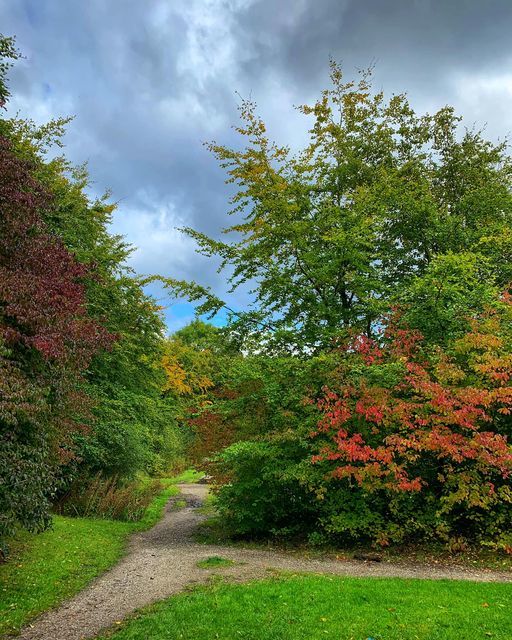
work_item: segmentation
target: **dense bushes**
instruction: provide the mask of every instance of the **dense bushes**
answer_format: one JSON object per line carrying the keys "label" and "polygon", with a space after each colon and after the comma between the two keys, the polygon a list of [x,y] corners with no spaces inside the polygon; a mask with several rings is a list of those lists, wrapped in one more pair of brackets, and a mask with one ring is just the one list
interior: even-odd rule
{"label": "dense bushes", "polygon": [[[172,399],[163,395],[165,372],[162,363],[165,329],[159,306],[145,293],[143,283],[126,264],[131,249],[122,238],[108,232],[114,207],[104,198],[93,203],[87,196],[88,177],[85,168],[71,166],[63,156],[48,158],[47,152],[53,147],[60,146],[66,120],[57,120],[40,127],[29,121],[2,118],[0,122],[0,540],[14,533],[18,525],[34,531],[48,526],[51,501],[74,489],[97,485],[95,476],[131,478],[138,472],[162,473],[183,455],[182,437],[175,420],[176,408]],[[9,96],[4,80],[10,61],[18,56],[11,39],[0,37],[0,106]]]}
{"label": "dense bushes", "polygon": [[507,439],[511,436],[512,392],[512,304],[507,294],[494,307],[467,321],[470,328],[462,335],[451,339],[444,348],[426,344],[419,332],[401,328],[395,319],[389,323],[381,340],[371,340],[362,335],[348,345],[339,370],[339,385],[327,390],[320,402],[322,416],[316,434],[321,452],[313,458],[330,478],[349,479],[367,493],[385,496],[395,516],[388,514],[386,523],[372,529],[371,535],[383,544],[417,534],[436,535],[445,539],[457,535],[497,542],[506,548],[510,546],[509,530],[512,523],[512,493],[510,485],[512,470],[512,449]]}
{"label": "dense bushes", "polygon": [[[413,540],[476,541],[505,550],[512,549],[510,530],[512,523],[512,450],[508,442],[512,429],[512,386],[512,307],[508,294],[469,322],[467,333],[453,338],[443,348],[427,343],[418,331],[404,328],[396,314],[378,340],[358,334],[337,351],[338,366],[316,400],[310,399],[310,412],[291,431],[276,430],[257,441],[236,443],[217,456],[211,467],[219,483],[218,509],[234,534],[258,536],[266,533],[308,535],[312,542],[328,541],[343,542],[372,541],[382,545]],[[318,425],[311,429],[313,415]]]}
{"label": "dense bushes", "polygon": [[[68,495],[67,506],[83,513],[108,511],[127,499],[128,483],[138,472],[160,473],[187,456],[208,466],[218,480],[218,508],[234,535],[308,535],[312,542],[369,540],[383,545],[412,539],[475,540],[511,551],[511,347],[512,163],[503,144],[491,144],[476,131],[459,132],[459,119],[449,106],[432,115],[417,116],[404,95],[385,100],[382,93],[373,94],[368,73],[357,82],[344,82],[340,67],[331,63],[332,88],[300,112],[314,118],[309,145],[298,155],[270,141],[252,102],[241,103],[242,125],[236,129],[248,143],[242,150],[210,145],[236,188],[232,201],[236,221],[223,242],[187,228],[204,255],[219,257],[231,270],[230,285],[254,284],[254,308],[228,312],[229,326],[221,330],[197,320],[167,340],[160,310],[126,263],[131,247],[108,231],[114,206],[105,198],[91,203],[86,194],[88,174],[60,157],[49,160],[45,152],[60,141],[65,120],[39,127],[22,120],[0,120],[0,537],[20,525],[37,530],[47,525],[50,500]],[[198,311],[215,313],[226,305],[205,287],[168,279],[172,292],[202,302]],[[0,39],[0,57],[17,57],[11,41]],[[0,64],[0,103],[9,95],[4,82],[5,64]],[[117,479],[100,488],[98,476]]]}
{"label": "dense bushes", "polygon": [[60,239],[52,234],[45,222],[44,215],[51,207],[51,196],[32,174],[33,165],[26,160],[18,158],[10,141],[0,134],[0,306],[0,452],[0,464],[3,480],[0,490],[1,538],[12,532],[17,522],[37,530],[49,522],[45,506],[55,489],[55,483],[50,480],[57,466],[65,463],[70,451],[72,433],[80,430],[82,421],[87,418],[88,400],[82,389],[85,383],[83,373],[98,350],[107,348],[114,337],[94,319],[88,316],[86,293],[82,280],[87,276],[87,268],[76,260]]}
{"label": "dense bushes", "polygon": [[298,440],[294,436],[276,441],[248,441],[235,443],[223,451],[209,468],[213,473],[217,481],[221,483],[217,491],[216,505],[221,516],[230,533],[235,536],[264,536],[270,534],[277,536],[294,536],[301,535],[312,529],[317,517],[317,507],[315,497],[304,480],[304,464],[309,448],[306,442]]}

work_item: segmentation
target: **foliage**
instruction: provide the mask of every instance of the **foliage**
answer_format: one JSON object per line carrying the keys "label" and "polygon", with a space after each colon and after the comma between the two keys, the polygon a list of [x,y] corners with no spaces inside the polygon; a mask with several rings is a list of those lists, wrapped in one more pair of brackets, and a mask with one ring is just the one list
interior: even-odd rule
{"label": "foliage", "polygon": [[[164,325],[160,309],[144,290],[144,282],[125,264],[131,249],[122,238],[108,232],[115,206],[108,202],[108,195],[94,202],[86,194],[89,181],[86,167],[73,167],[63,156],[55,156],[69,119],[59,119],[40,126],[27,119],[0,119],[0,442],[0,538],[13,532],[18,523],[34,531],[49,524],[49,500],[100,472],[107,475],[133,476],[140,470],[162,474],[183,454],[183,444],[176,423],[176,406],[161,393],[166,379],[162,365]],[[0,103],[9,96],[4,80],[11,60],[18,57],[13,40],[0,37]]]}
{"label": "foliage", "polygon": [[183,343],[179,337],[174,337],[167,345],[162,360],[162,365],[166,375],[166,380],[162,391],[172,393],[178,396],[203,395],[215,384],[212,380],[215,363],[214,354],[208,349],[201,350]]}
{"label": "foliage", "polygon": [[[116,206],[108,203],[107,195],[99,201],[90,202],[85,193],[89,177],[84,167],[73,168],[61,157],[48,163],[39,161],[38,174],[53,194],[58,206],[47,222],[88,269],[89,276],[85,281],[89,314],[106,326],[117,338],[111,350],[99,352],[89,366],[87,378],[89,395],[94,401],[93,417],[87,438],[80,437],[75,440],[75,447],[84,467],[93,475],[100,471],[108,474],[133,476],[138,470],[160,473],[167,471],[177,456],[181,456],[183,448],[176,425],[174,404],[161,397],[166,375],[162,365],[164,325],[160,308],[144,290],[143,280],[137,277],[125,263],[132,250],[121,237],[110,234],[108,230]],[[25,153],[33,152],[37,144],[45,145],[58,141],[61,134],[58,126],[48,140],[39,143],[40,131],[14,121],[12,125],[19,148]]]}
{"label": "foliage", "polygon": [[[90,392],[96,401],[95,420],[89,433],[85,435],[78,434],[75,438],[75,447],[80,459],[80,465],[72,471],[79,475],[84,472],[93,476],[98,473],[116,476],[131,477],[138,471],[142,470],[159,475],[165,474],[169,469],[183,454],[183,440],[176,425],[174,407],[159,396],[154,389],[151,394],[144,387],[137,392],[109,385],[90,387]],[[111,388],[111,394],[106,392]]]}
{"label": "foliage", "polygon": [[[469,321],[469,330],[443,348],[426,349],[420,333],[403,327],[396,318],[391,318],[380,343],[361,334],[348,343],[338,372],[339,384],[326,390],[318,403],[323,415],[316,432],[320,451],[313,459],[331,479],[355,483],[369,508],[370,518],[360,520],[359,535],[364,531],[383,544],[413,535],[467,536],[494,541],[509,530],[512,519],[512,494],[510,488],[510,475],[512,471],[512,449],[508,441],[511,434],[512,392],[510,381],[512,374],[511,330],[512,310],[510,296],[505,295],[499,308],[491,308]],[[342,516],[334,508],[328,528],[343,533],[352,515]]]}
{"label": "foliage", "polygon": [[[213,474],[220,484],[218,506],[233,534],[253,535],[300,530],[315,541],[370,539],[381,543],[439,536],[450,544],[467,536],[509,551],[511,514],[510,474],[510,314],[507,296],[499,298],[511,280],[512,165],[505,143],[488,143],[478,130],[462,131],[454,110],[448,106],[431,115],[416,115],[404,94],[389,98],[371,90],[371,73],[363,73],[358,81],[346,82],[338,65],[331,63],[331,85],[313,106],[298,107],[304,115],[313,117],[309,145],[297,153],[271,141],[252,101],[241,101],[240,148],[209,144],[234,188],[231,226],[224,229],[228,239],[218,241],[192,229],[184,229],[205,256],[220,257],[233,290],[247,283],[254,290],[254,306],[245,312],[228,309],[231,343],[238,345],[239,355],[223,366],[190,418],[196,461],[235,442],[213,460]],[[214,314],[227,305],[199,284],[167,281],[175,295],[188,295],[202,313]],[[392,323],[381,333],[393,308],[401,308],[401,324]],[[297,496],[298,503],[278,500],[283,493]],[[316,410],[325,415],[317,427],[312,426]]]}
{"label": "foliage", "polygon": [[[175,407],[176,415],[183,441],[187,446],[187,453],[192,462],[201,458],[199,443],[202,437],[198,426],[204,423],[207,427],[207,433],[214,433],[218,434],[218,430],[209,428],[216,423],[217,416],[211,411],[212,399],[216,394],[230,361],[227,355],[227,346],[222,331],[199,320],[196,320],[167,339],[163,347],[162,366],[165,376],[165,381],[162,388],[164,398]],[[225,433],[221,438],[226,445],[232,441]]]}
{"label": "foliage", "polygon": [[407,289],[403,291],[400,300],[406,310],[404,317],[408,324],[421,332],[425,340],[434,344],[443,344],[465,333],[468,327],[468,317],[477,313],[481,313],[486,307],[493,306],[499,298],[500,291],[492,264],[484,256],[462,252],[437,256],[430,263],[422,275],[413,279]]}
{"label": "foliage", "polygon": [[39,181],[32,177],[30,164],[16,157],[7,138],[0,138],[0,205],[0,367],[2,371],[0,401],[0,436],[2,443],[0,470],[3,479],[0,497],[0,537],[11,534],[18,522],[33,530],[44,528],[48,522],[48,499],[54,490],[51,475],[52,460],[64,462],[69,458],[70,433],[79,429],[84,416],[85,396],[79,391],[83,380],[81,375],[98,349],[108,347],[113,337],[93,319],[87,316],[85,290],[81,281],[88,271],[75,260],[59,239],[50,233],[41,214],[52,207],[52,200]]}
{"label": "foliage", "polygon": [[111,635],[115,640],[132,640],[143,637],[161,640],[169,637],[169,629],[182,640],[206,640],[216,636],[221,640],[226,640],[239,637],[245,640],[319,640],[326,637],[347,640],[354,638],[383,638],[390,640],[413,638],[420,640],[449,640],[487,638],[506,640],[512,634],[512,624],[508,611],[511,586],[507,584],[486,584],[464,581],[413,580],[368,578],[364,579],[317,576],[295,576],[271,580],[255,581],[240,585],[220,583],[188,593],[180,594],[149,608],[134,619],[128,620]]}
{"label": "foliage", "polygon": [[[197,241],[199,253],[219,257],[230,272],[228,279],[233,288],[249,283],[255,293],[254,306],[248,311],[230,310],[232,328],[249,339],[259,332],[261,348],[275,352],[306,353],[330,346],[332,338],[352,327],[371,335],[391,303],[406,293],[410,285],[429,271],[431,278],[436,276],[435,259],[441,271],[443,256],[463,254],[468,265],[459,267],[473,278],[492,272],[492,284],[503,288],[511,279],[512,167],[505,142],[495,145],[485,140],[478,131],[460,132],[460,119],[449,106],[432,115],[416,115],[404,94],[386,100],[382,92],[372,93],[370,72],[363,73],[358,81],[345,82],[339,65],[331,63],[332,88],[323,91],[315,105],[298,107],[300,112],[313,118],[308,146],[294,155],[289,148],[271,141],[252,101],[241,101],[241,123],[236,129],[242,139],[242,149],[233,149],[214,142],[208,146],[227,173],[227,182],[234,185],[235,193],[231,201],[234,223],[223,230],[229,238],[222,242],[190,228],[184,231]],[[226,305],[200,284],[167,281],[175,295],[186,295],[199,304],[198,312],[214,314]]]}
{"label": "foliage", "polygon": [[316,502],[314,496],[302,482],[303,474],[302,464],[309,452],[307,443],[291,435],[276,441],[248,441],[235,443],[226,449],[217,456],[211,468],[215,481],[220,483],[216,490],[216,508],[228,532],[234,536],[264,536],[270,534],[278,536],[287,536],[300,534],[312,528],[317,516]]}
{"label": "foliage", "polygon": [[190,404],[187,422],[193,435],[190,449],[193,460],[200,463],[234,442],[261,437],[274,432],[291,432],[295,430],[304,430],[309,420],[310,409],[303,404],[304,397],[321,389],[333,367],[332,359],[328,354],[308,359],[285,357],[268,357],[262,354],[239,353],[222,358],[217,356],[214,379],[215,384],[201,401]]}
{"label": "foliage", "polygon": [[58,510],[61,514],[85,517],[98,517],[126,521],[137,521],[142,518],[147,508],[157,494],[161,493],[163,487],[159,480],[152,480],[142,483],[140,481],[120,482],[118,478],[114,476],[107,479],[99,475],[88,483],[74,486],[70,492],[59,501]]}
{"label": "foliage", "polygon": [[5,105],[10,95],[6,80],[7,73],[12,63],[9,62],[17,59],[21,56],[15,46],[15,37],[7,37],[1,34],[0,35],[0,108],[5,108]]}

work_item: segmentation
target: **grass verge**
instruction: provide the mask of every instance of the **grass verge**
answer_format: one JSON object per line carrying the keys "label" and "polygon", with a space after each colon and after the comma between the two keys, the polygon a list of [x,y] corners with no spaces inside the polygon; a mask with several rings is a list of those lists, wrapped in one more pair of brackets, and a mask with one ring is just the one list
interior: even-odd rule
{"label": "grass verge", "polygon": [[443,567],[451,567],[455,566],[473,569],[488,569],[504,572],[512,572],[512,556],[487,548],[471,547],[462,552],[453,553],[440,543],[394,546],[377,550],[369,545],[338,547],[327,545],[310,545],[301,541],[278,538],[244,539],[237,539],[229,537],[229,528],[215,510],[215,496],[209,495],[200,511],[208,517],[199,526],[195,535],[196,541],[203,544],[230,546],[266,550],[270,549],[299,555],[305,558],[344,559],[358,559],[365,555],[379,555],[383,561],[393,563],[413,563]]}
{"label": "grass verge", "polygon": [[186,470],[182,473],[171,480],[174,483],[197,483],[200,479],[204,477],[204,473],[191,468]]}
{"label": "grass verge", "polygon": [[131,533],[149,528],[160,519],[164,507],[169,498],[179,492],[170,478],[161,481],[165,488],[150,504],[141,520],[134,522],[123,522],[111,520],[55,516],[52,529],[38,535],[23,533],[10,543],[11,554],[8,562],[0,566],[0,635],[15,633],[37,615],[57,605],[83,588],[94,578],[113,565],[123,555],[126,539]]}
{"label": "grass verge", "polygon": [[446,581],[344,578],[321,576],[294,576],[288,578],[254,582],[243,585],[218,584],[174,597],[156,605],[123,624],[115,633],[101,637],[117,640],[138,640],[142,638],[192,640],[318,640],[328,638],[339,640],[466,640],[509,640],[512,636],[512,620],[509,609],[512,585]]}

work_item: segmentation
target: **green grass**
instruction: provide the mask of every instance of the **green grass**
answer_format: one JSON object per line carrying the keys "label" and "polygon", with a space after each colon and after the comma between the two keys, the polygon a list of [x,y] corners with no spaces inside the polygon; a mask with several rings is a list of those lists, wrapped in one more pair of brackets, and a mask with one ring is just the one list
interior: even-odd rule
{"label": "green grass", "polygon": [[196,470],[192,468],[193,469],[188,469],[179,475],[173,478],[172,481],[174,483],[195,483],[199,481],[205,474]]}
{"label": "green grass", "polygon": [[165,640],[317,640],[329,638],[333,640],[488,640],[510,640],[512,636],[512,619],[510,612],[511,584],[483,584],[466,582],[344,578],[315,576],[294,576],[284,579],[269,580],[240,585],[219,584],[177,596],[152,607],[138,617],[126,622],[113,635],[113,640]]}
{"label": "green grass", "polygon": [[205,559],[201,560],[197,562],[197,568],[208,569],[227,567],[236,564],[234,561],[218,556],[212,556]]}
{"label": "green grass", "polygon": [[57,605],[83,588],[95,577],[113,565],[123,554],[127,537],[132,532],[146,529],[154,525],[161,517],[163,508],[170,496],[178,494],[178,490],[170,480],[163,480],[164,490],[149,505],[142,520],[135,522],[124,522],[101,519],[91,519],[56,516],[53,522],[53,528],[41,534],[21,533],[11,544],[11,554],[8,562],[0,566],[0,634],[13,633],[37,615]]}

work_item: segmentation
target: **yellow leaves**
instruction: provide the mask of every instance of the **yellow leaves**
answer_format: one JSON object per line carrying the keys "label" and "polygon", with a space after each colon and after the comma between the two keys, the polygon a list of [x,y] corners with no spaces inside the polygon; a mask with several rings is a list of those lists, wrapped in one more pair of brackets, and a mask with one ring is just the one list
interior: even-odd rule
{"label": "yellow leaves", "polygon": [[163,356],[162,361],[162,366],[166,375],[166,383],[164,384],[163,391],[172,391],[180,395],[189,395],[192,391],[192,387],[186,382],[187,374],[177,361],[173,361],[169,356]]}
{"label": "yellow leaves", "polygon": [[211,352],[207,350],[196,350],[177,341],[168,343],[166,354],[162,357],[161,365],[167,377],[162,390],[182,396],[191,395],[195,393],[205,393],[208,389],[213,387],[214,383],[209,376],[212,367]]}
{"label": "yellow leaves", "polygon": [[447,358],[442,358],[435,368],[435,374],[438,381],[442,384],[455,384],[463,380],[466,376],[463,370],[459,367],[452,363]]}

